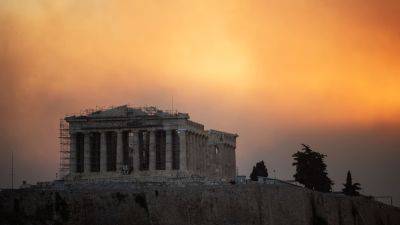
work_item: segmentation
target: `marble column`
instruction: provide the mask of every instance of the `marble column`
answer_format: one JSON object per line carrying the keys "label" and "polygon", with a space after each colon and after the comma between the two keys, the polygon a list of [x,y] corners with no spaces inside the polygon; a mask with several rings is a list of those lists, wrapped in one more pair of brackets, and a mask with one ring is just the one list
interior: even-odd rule
{"label": "marble column", "polygon": [[[129,163],[132,170],[133,173],[133,156],[134,158],[133,153],[133,135],[132,131],[129,131],[128,134],[128,165]],[[129,161],[130,159],[130,163]]]}
{"label": "marble column", "polygon": [[76,145],[76,133],[70,133],[70,174],[73,174],[77,172],[77,168]]}
{"label": "marble column", "polygon": [[195,133],[191,135],[191,143],[190,148],[191,162],[190,162],[192,167],[190,167],[190,164],[188,168],[192,168],[192,170],[197,172],[197,163],[198,165],[197,156],[197,144],[196,142],[197,134]]}
{"label": "marble column", "polygon": [[106,136],[106,132],[101,132],[100,141],[100,172],[102,173],[107,172],[107,151]]}
{"label": "marble column", "polygon": [[90,153],[90,132],[85,132],[84,135],[84,173],[90,173],[91,160]]}
{"label": "marble column", "polygon": [[202,135],[201,138],[201,143],[202,159],[202,170],[205,175],[206,173],[206,147],[204,139],[204,135]]}
{"label": "marble column", "polygon": [[185,148],[186,162],[187,168],[185,169],[192,170],[193,168],[193,151],[193,135],[191,133],[187,132],[185,134]]}
{"label": "marble column", "polygon": [[172,170],[172,130],[166,130],[166,144],[165,148],[166,152],[166,170]]}
{"label": "marble column", "polygon": [[200,175],[202,172],[202,167],[201,169],[202,162],[203,160],[201,156],[200,139],[200,134],[197,134],[196,137],[196,147],[197,155],[196,153],[197,160],[196,158],[197,164],[197,170]]}
{"label": "marble column", "polygon": [[193,166],[192,169],[197,172],[198,162],[197,153],[198,155],[197,142],[197,135],[195,132],[192,136],[191,152],[192,162],[191,162]]}
{"label": "marble column", "polygon": [[187,169],[187,165],[186,150],[186,130],[180,130],[178,131],[179,139],[180,156],[178,157],[180,157],[179,162],[180,160],[179,170],[184,171],[188,170]]}
{"label": "marble column", "polygon": [[203,151],[201,141],[201,139],[202,137],[200,133],[198,136],[198,151],[199,155],[198,153],[199,159],[198,158],[199,162],[199,173],[202,174],[203,172],[203,165],[204,159],[202,153],[203,155]]}
{"label": "marble column", "polygon": [[155,144],[156,139],[155,134],[155,130],[149,130],[150,134],[149,141],[149,170],[155,170],[156,168],[156,152],[155,154],[156,148],[156,142]]}
{"label": "marble column", "polygon": [[132,139],[133,157],[133,173],[137,173],[139,171],[140,165],[139,145],[139,143],[138,131],[133,129],[132,133]]}
{"label": "marble column", "polygon": [[203,136],[202,141],[203,149],[204,161],[204,165],[203,163],[205,173],[209,174],[208,173],[208,169],[209,170],[208,166],[208,162],[209,158],[208,155],[209,151],[208,150],[208,146],[206,144],[206,136]]}
{"label": "marble column", "polygon": [[117,143],[116,156],[116,160],[117,170],[116,170],[119,174],[122,170],[123,162],[123,132],[122,130],[118,130],[117,133]]}

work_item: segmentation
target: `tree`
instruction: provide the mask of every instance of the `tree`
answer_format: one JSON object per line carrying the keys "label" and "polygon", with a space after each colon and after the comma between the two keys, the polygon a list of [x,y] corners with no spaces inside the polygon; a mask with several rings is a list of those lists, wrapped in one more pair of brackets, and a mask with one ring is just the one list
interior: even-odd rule
{"label": "tree", "polygon": [[268,177],[268,171],[264,163],[264,161],[261,161],[256,163],[256,166],[254,166],[252,171],[250,175],[251,180],[256,181],[258,180],[258,176],[267,177]]}
{"label": "tree", "polygon": [[307,188],[318,191],[326,192],[330,192],[332,188],[333,182],[328,176],[327,170],[327,166],[324,161],[325,155],[318,152],[313,151],[309,145],[302,144],[302,151],[297,152],[292,156],[295,162],[291,165],[296,166],[296,172],[294,175],[295,180],[303,185]]}
{"label": "tree", "polygon": [[344,187],[342,190],[342,191],[345,195],[354,196],[358,196],[359,194],[359,192],[357,191],[361,190],[360,185],[359,183],[354,183],[353,185],[351,173],[349,170],[347,173],[346,183],[344,185],[343,183]]}

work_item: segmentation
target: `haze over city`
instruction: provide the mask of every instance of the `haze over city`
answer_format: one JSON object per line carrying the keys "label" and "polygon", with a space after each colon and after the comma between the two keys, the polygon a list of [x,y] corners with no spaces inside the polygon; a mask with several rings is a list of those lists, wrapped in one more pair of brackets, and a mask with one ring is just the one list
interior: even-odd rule
{"label": "haze over city", "polygon": [[393,195],[395,205],[400,205],[400,178],[398,174],[400,153],[400,2],[392,0],[319,1],[315,0],[303,1],[154,1],[52,1],[0,1],[0,187],[10,187],[11,150],[14,152],[15,182],[19,185],[24,179],[31,183],[56,179],[59,161],[58,131],[59,119],[70,113],[76,113],[86,108],[128,104],[139,106],[151,105],[170,110],[173,96],[175,110],[189,113],[192,119],[206,125],[239,134],[236,158],[239,174],[248,175],[256,161],[264,160],[271,176],[281,179],[293,179],[292,154],[301,149],[300,143],[309,144],[315,150],[326,154],[329,176],[335,183],[334,190],[341,191],[348,170],[352,171],[353,179],[361,184],[363,194],[376,196]]}

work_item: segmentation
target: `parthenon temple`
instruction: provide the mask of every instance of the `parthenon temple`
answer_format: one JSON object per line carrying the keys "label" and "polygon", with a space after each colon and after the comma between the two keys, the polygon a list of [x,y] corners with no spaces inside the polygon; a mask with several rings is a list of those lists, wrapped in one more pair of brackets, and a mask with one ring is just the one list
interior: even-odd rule
{"label": "parthenon temple", "polygon": [[235,151],[237,134],[230,133],[213,130],[205,130],[204,125],[191,121],[188,114],[160,110],[154,107],[144,107],[138,108],[125,105],[118,107],[96,111],[83,115],[66,116],[65,120],[69,124],[70,148],[69,174],[66,178],[71,180],[90,179],[106,179],[111,178],[116,179],[148,177],[160,177],[198,176],[226,181],[230,181],[235,177],[236,167]]}

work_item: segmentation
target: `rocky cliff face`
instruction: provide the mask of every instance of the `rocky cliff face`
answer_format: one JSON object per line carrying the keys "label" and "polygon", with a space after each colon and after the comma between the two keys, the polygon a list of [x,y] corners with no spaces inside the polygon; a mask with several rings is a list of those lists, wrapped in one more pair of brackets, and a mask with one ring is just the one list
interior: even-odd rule
{"label": "rocky cliff face", "polygon": [[388,206],[363,197],[352,198],[330,194],[324,194],[310,191],[295,187],[275,185],[249,184],[247,185],[197,186],[175,187],[153,187],[137,189],[98,189],[75,189],[59,191],[25,189],[25,190],[4,191],[0,192],[0,224],[83,224],[115,225],[136,224],[184,225],[199,224],[227,224],[303,225],[400,225],[400,208]]}

